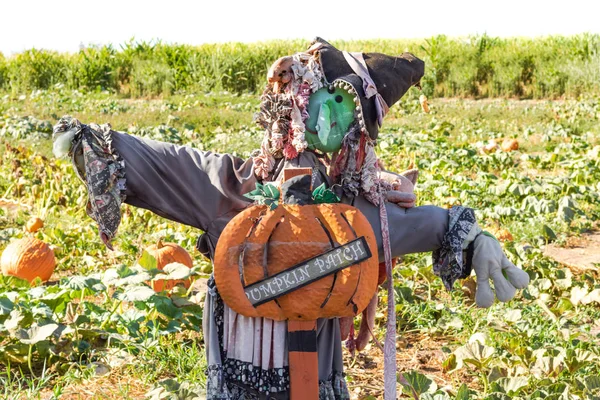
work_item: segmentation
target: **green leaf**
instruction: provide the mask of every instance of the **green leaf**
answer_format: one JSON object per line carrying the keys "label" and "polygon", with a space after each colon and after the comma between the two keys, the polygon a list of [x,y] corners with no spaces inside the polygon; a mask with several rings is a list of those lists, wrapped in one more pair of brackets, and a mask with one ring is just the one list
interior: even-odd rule
{"label": "green leaf", "polygon": [[12,311],[14,307],[14,303],[8,298],[4,296],[3,296],[1,297],[0,298],[0,316],[7,315],[9,315],[11,311]]}
{"label": "green leaf", "polygon": [[455,370],[457,367],[456,359],[456,355],[454,354],[450,354],[442,363],[442,367],[445,373],[446,372],[447,372]]}
{"label": "green leaf", "polygon": [[513,323],[515,323],[521,320],[522,316],[522,314],[521,310],[515,309],[511,309],[513,310],[507,310],[503,313],[505,321]]}
{"label": "green leaf", "polygon": [[495,385],[501,388],[503,392],[510,396],[516,395],[520,390],[528,385],[528,378],[524,377],[511,377],[509,378],[501,378],[494,382],[494,386]]}
{"label": "green leaf", "polygon": [[581,300],[581,304],[585,305],[590,304],[594,302],[596,303],[600,303],[600,289],[594,289],[589,293],[582,299]]}
{"label": "green leaf", "polygon": [[171,319],[176,319],[182,317],[182,310],[175,306],[172,300],[165,296],[157,295],[148,301],[148,304],[153,305],[156,310],[160,313]]}
{"label": "green leaf", "polygon": [[278,200],[280,196],[280,192],[276,185],[270,183],[263,185],[263,192],[265,197],[276,200],[277,198]]}
{"label": "green leaf", "polygon": [[314,201],[316,204],[331,203],[339,203],[340,201],[339,197],[331,190],[326,187],[325,182],[313,190],[312,196]]}
{"label": "green leaf", "polygon": [[77,276],[73,276],[66,278],[62,283],[61,281],[61,286],[72,290],[77,290],[82,291],[80,290],[88,289],[92,290],[96,285],[101,284],[100,279],[94,277],[75,275]]}
{"label": "green leaf", "polygon": [[579,348],[575,349],[569,349],[567,352],[567,356],[565,361],[567,365],[568,369],[571,374],[577,371],[587,365],[591,363],[598,358],[596,355],[589,351]]}
{"label": "green leaf", "polygon": [[145,250],[143,250],[142,254],[139,260],[138,259],[138,264],[147,270],[153,270],[157,268],[157,262],[155,257]]}
{"label": "green leaf", "polygon": [[585,378],[584,382],[585,388],[589,391],[596,390],[600,389],[600,376],[596,375],[590,375]]}
{"label": "green leaf", "polygon": [[549,226],[544,224],[542,228],[542,234],[545,240],[549,242],[555,241],[557,238],[556,234],[554,232]]}
{"label": "green leaf", "polygon": [[32,326],[28,329],[23,329],[19,330],[16,334],[17,337],[22,343],[31,345],[39,342],[45,340],[55,332],[59,325],[53,323],[45,325],[39,326],[37,324]]}
{"label": "green leaf", "polygon": [[575,306],[579,304],[587,295],[588,291],[587,287],[582,287],[574,286],[571,290],[570,295],[571,293],[570,299],[571,303]]}
{"label": "green leaf", "polygon": [[400,375],[405,379],[400,378],[399,381],[403,387],[403,391],[405,394],[412,395],[415,399],[419,399],[420,396],[425,393],[432,393],[437,390],[437,386],[434,381],[422,374],[416,371],[409,371]]}
{"label": "green leaf", "polygon": [[46,292],[48,288],[45,286],[39,286],[37,287],[31,288],[28,292],[29,296],[34,299],[41,298]]}
{"label": "green leaf", "polygon": [[264,199],[264,204],[268,206],[270,210],[274,210],[278,205],[278,201],[276,200],[266,199],[265,201]]}
{"label": "green leaf", "polygon": [[127,290],[123,292],[116,292],[115,297],[120,300],[135,302],[137,301],[144,302],[148,301],[152,296],[156,295],[154,290],[147,286],[137,286],[135,287],[127,288]]}
{"label": "green leaf", "polygon": [[4,328],[11,333],[16,331],[18,328],[21,322],[25,317],[19,310],[15,309],[10,312],[9,317],[9,318],[4,321]]}
{"label": "green leaf", "polygon": [[494,382],[501,378],[507,377],[507,373],[506,369],[497,366],[493,366],[495,367],[492,367],[487,375],[487,378],[489,382]]}
{"label": "green leaf", "polygon": [[558,209],[558,216],[565,221],[568,222],[572,221],[576,214],[576,206],[573,200],[570,196],[565,196],[560,199]]}
{"label": "green leaf", "polygon": [[277,207],[280,195],[279,189],[275,185],[270,183],[263,185],[256,183],[256,189],[250,192],[245,194],[244,196],[250,199],[255,201],[257,204],[266,205],[272,210]]}
{"label": "green leaf", "polygon": [[152,280],[181,280],[189,278],[191,275],[191,269],[182,263],[175,262],[167,264],[163,269],[162,272],[156,275]]}
{"label": "green leaf", "polygon": [[397,302],[399,303],[401,302],[414,303],[415,299],[413,295],[413,290],[409,287],[407,286],[395,285],[394,288],[397,298]]}
{"label": "green leaf", "polygon": [[324,183],[323,183],[317,187],[317,188],[313,190],[313,198],[316,198],[322,196],[326,188],[326,184]]}
{"label": "green leaf", "polygon": [[46,318],[52,318],[53,314],[53,312],[51,308],[47,305],[43,303],[41,303],[31,308],[32,314],[33,316],[36,320]]}
{"label": "green leaf", "polygon": [[21,343],[16,343],[4,347],[0,345],[0,359],[8,360],[14,363],[20,363],[22,364],[27,362],[29,349],[29,345]]}
{"label": "green leaf", "polygon": [[470,400],[470,392],[466,384],[463,383],[459,388],[457,392],[455,400]]}
{"label": "green leaf", "polygon": [[546,356],[537,358],[532,370],[533,375],[539,378],[558,375],[564,368],[565,364],[564,356],[560,355],[555,357],[551,356]]}
{"label": "green leaf", "polygon": [[441,318],[440,318],[438,322],[438,326],[443,330],[447,330],[452,329],[458,330],[462,329],[463,325],[463,321],[457,316],[445,316]]}
{"label": "green leaf", "polygon": [[461,368],[464,363],[471,364],[477,368],[485,368],[495,354],[495,348],[487,346],[476,341],[474,341],[458,348],[454,352],[457,359],[457,369]]}

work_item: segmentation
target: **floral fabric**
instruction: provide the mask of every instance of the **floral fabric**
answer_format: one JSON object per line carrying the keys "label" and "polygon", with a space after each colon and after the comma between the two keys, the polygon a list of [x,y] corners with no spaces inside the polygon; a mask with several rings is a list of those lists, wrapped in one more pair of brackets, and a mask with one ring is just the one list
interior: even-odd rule
{"label": "floral fabric", "polygon": [[75,129],[74,144],[70,154],[79,177],[87,187],[89,196],[86,211],[89,216],[96,221],[102,241],[112,250],[110,243],[115,236],[121,220],[120,206],[125,199],[125,164],[117,152],[112,148],[112,133],[111,126],[107,124],[100,126],[96,124],[86,125],[81,123],[76,119],[65,115],[54,128],[53,135],[58,135]]}
{"label": "floral fabric", "polygon": [[460,206],[455,206],[449,210],[449,228],[444,237],[441,247],[433,252],[433,272],[441,278],[447,290],[452,290],[454,282],[458,279],[463,279],[469,276],[471,272],[470,263],[465,260],[463,256],[463,245],[476,222],[474,211],[472,209]]}

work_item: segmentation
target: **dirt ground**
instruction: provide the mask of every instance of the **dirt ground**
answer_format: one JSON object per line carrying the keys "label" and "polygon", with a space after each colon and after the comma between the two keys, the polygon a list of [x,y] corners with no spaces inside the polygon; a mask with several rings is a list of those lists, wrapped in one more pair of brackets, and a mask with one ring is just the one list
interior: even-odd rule
{"label": "dirt ground", "polygon": [[579,237],[573,237],[569,239],[564,247],[560,247],[552,243],[545,247],[544,254],[560,263],[565,265],[574,270],[581,272],[589,270],[593,270],[597,271],[600,267],[600,231],[593,231],[595,232],[586,233]]}

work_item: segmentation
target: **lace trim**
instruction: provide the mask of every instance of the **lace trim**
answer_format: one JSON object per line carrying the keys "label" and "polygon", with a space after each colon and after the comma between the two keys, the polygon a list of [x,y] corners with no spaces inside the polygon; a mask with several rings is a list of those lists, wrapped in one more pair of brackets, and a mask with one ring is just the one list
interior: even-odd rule
{"label": "lace trim", "polygon": [[[286,381],[284,390],[277,390],[282,387],[270,386],[265,383],[265,388],[271,388],[264,390],[257,390],[245,381],[238,379],[231,379],[229,371],[230,367],[212,365],[208,367],[206,384],[207,392],[207,400],[233,400],[276,399],[283,399],[289,397],[289,372],[287,368],[270,370],[263,370],[256,367],[249,369],[251,376],[254,371],[260,370],[264,374],[272,376],[262,378],[273,379],[280,382]],[[350,397],[343,374],[339,372],[334,372],[329,380],[319,382],[319,400],[348,400]],[[240,364],[246,364],[238,361],[239,367],[242,369],[249,367]],[[280,375],[279,370],[286,370]],[[275,378],[274,374],[279,375]]]}

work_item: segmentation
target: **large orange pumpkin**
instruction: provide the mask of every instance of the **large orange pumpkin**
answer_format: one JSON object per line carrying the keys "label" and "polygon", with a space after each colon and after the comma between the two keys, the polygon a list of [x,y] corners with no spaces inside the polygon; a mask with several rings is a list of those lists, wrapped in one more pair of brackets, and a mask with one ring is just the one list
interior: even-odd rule
{"label": "large orange pumpkin", "polygon": [[[231,220],[222,233],[216,246],[214,277],[220,294],[227,305],[241,315],[252,317],[265,317],[276,320],[313,320],[323,318],[355,315],[366,307],[376,291],[378,272],[378,261],[376,239],[368,220],[357,208],[343,204],[315,204],[301,205],[283,204],[272,210],[263,205],[249,207]],[[357,264],[346,267],[274,299],[254,306],[244,289],[273,275],[282,276],[295,266],[302,265],[315,257],[353,241],[362,236],[372,256]]]}
{"label": "large orange pumpkin", "polygon": [[56,266],[56,262],[53,250],[44,242],[32,237],[16,240],[7,246],[1,256],[0,263],[2,274],[14,276],[31,281],[38,277],[43,281],[49,280]]}
{"label": "large orange pumpkin", "polygon": [[[157,269],[162,270],[168,264],[176,262],[183,264],[189,268],[193,268],[193,262],[191,257],[187,251],[182,247],[175,243],[163,243],[161,239],[156,244],[150,246],[145,250],[156,259],[157,265]],[[185,280],[158,280],[150,282],[153,289],[157,292],[168,291],[181,282],[186,288],[190,288],[190,279]]]}

